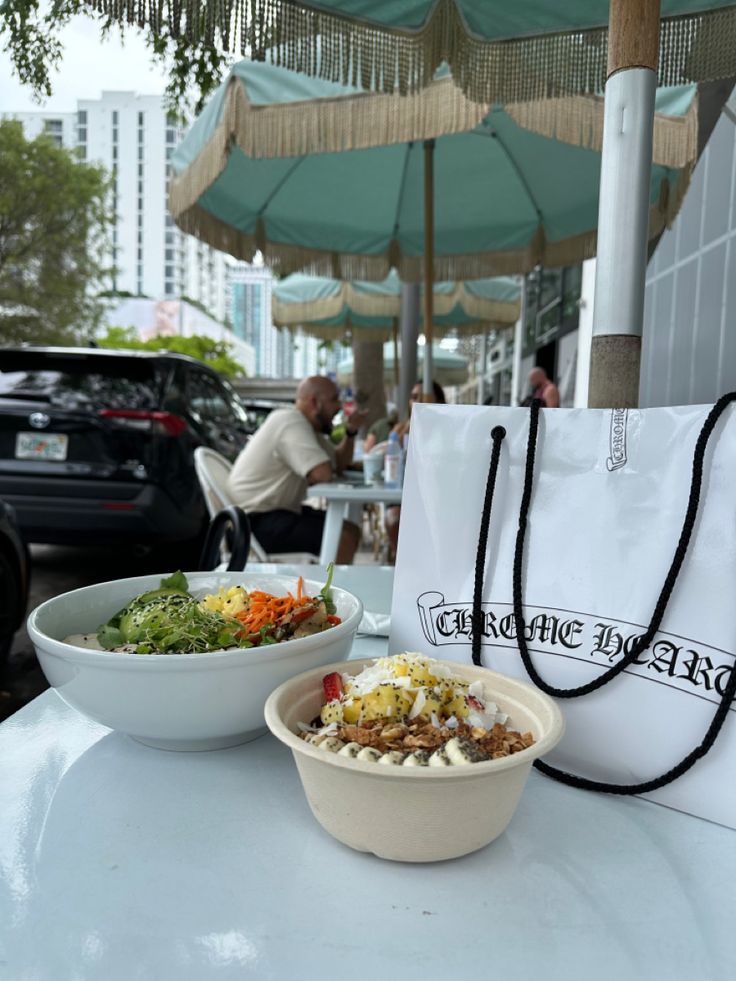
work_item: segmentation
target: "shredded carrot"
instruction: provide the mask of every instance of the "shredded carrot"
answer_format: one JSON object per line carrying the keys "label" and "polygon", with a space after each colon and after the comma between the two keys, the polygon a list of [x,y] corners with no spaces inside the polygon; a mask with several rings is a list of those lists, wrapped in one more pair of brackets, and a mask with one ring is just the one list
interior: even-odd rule
{"label": "shredded carrot", "polygon": [[298,609],[314,602],[313,598],[304,595],[303,588],[303,578],[299,577],[296,599],[290,592],[284,597],[279,597],[257,590],[252,591],[249,595],[249,604],[247,608],[236,614],[236,618],[241,622],[248,633],[256,633],[266,626],[276,626],[284,617]]}

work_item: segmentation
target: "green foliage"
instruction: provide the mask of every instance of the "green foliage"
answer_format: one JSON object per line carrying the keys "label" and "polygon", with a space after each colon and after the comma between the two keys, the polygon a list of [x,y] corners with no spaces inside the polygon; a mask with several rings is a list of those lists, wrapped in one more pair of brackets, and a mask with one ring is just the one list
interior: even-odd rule
{"label": "green foliage", "polygon": [[58,146],[49,136],[42,135],[31,141],[25,138],[20,122],[0,119],[0,333],[5,342],[70,343],[88,340],[103,314],[103,304],[98,295],[109,274],[103,258],[109,254],[107,233],[111,223],[108,178],[102,168],[80,162],[74,153]]}
{"label": "green foliage", "polygon": [[244,375],[245,371],[242,365],[230,356],[231,345],[202,335],[185,336],[157,336],[145,341],[140,340],[134,328],[108,327],[105,335],[96,341],[98,347],[112,349],[128,349],[148,351],[166,350],[196,358],[225,376],[231,378]]}
{"label": "green foliage", "polygon": [[[126,30],[140,30],[134,27],[114,25],[81,0],[0,0],[0,49],[9,54],[18,78],[31,89],[37,99],[47,98],[52,94],[51,77],[62,61],[63,50],[60,38],[61,31],[74,15],[81,13],[99,22],[101,38],[117,30],[124,39]],[[199,113],[209,95],[213,92],[232,58],[225,57],[216,47],[200,43],[192,45],[183,38],[171,38],[165,18],[157,35],[147,28],[142,31],[154,61],[164,65],[169,79],[165,99],[171,111],[181,120],[190,106],[189,101],[194,94],[194,112]]]}

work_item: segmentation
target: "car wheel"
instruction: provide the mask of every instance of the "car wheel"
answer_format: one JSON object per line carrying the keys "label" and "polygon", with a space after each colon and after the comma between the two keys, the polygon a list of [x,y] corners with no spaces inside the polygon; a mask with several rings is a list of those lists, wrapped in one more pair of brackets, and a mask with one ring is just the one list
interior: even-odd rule
{"label": "car wheel", "polygon": [[0,551],[0,663],[4,662],[9,654],[15,632],[16,625],[22,617],[21,605],[22,601],[21,587],[18,581],[16,569],[6,555]]}

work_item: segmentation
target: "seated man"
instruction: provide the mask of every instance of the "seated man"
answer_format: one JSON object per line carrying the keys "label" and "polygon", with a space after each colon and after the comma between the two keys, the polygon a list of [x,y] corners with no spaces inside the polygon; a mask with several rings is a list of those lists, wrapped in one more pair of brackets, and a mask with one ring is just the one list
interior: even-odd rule
{"label": "seated man", "polygon": [[[313,376],[302,381],[298,389],[294,408],[274,410],[267,418],[236,459],[228,481],[228,489],[234,501],[246,511],[254,534],[265,550],[271,553],[303,551],[319,554],[326,513],[302,505],[309,485],[331,480],[335,472],[343,471],[352,460],[354,439],[367,414],[361,411],[353,412],[346,421],[346,436],[337,447],[329,438],[333,418],[340,408],[339,392],[334,382],[324,376]],[[360,541],[361,530],[347,520],[343,526],[337,553],[337,563],[351,563]]]}

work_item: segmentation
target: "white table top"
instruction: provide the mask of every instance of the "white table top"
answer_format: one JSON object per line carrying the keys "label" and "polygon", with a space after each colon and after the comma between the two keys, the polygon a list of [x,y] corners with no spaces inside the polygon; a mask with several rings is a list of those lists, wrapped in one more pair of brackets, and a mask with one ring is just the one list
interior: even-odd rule
{"label": "white table top", "polygon": [[338,478],[329,482],[311,485],[308,492],[310,498],[315,497],[323,498],[327,501],[338,501],[350,503],[371,503],[400,504],[403,491],[399,488],[388,488],[382,484],[366,484],[353,481],[343,481]]}
{"label": "white table top", "polygon": [[[286,980],[325,977],[400,977],[408,981],[447,978],[565,981],[727,981],[734,973],[733,921],[736,842],[732,831],[641,800],[620,799],[574,791],[533,773],[509,829],[489,847],[465,858],[435,865],[398,865],[353,851],[330,838],[311,816],[289,750],[269,735],[235,749],[202,753],[173,753],[148,748],[83,718],[49,690],[0,726],[0,977],[41,981],[206,981],[249,978]],[[385,651],[385,640],[360,638],[353,656],[377,656]]]}

